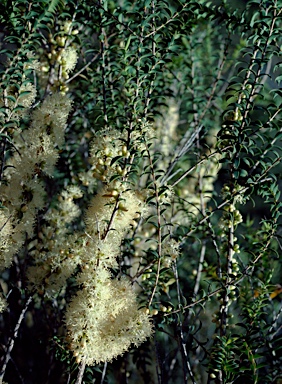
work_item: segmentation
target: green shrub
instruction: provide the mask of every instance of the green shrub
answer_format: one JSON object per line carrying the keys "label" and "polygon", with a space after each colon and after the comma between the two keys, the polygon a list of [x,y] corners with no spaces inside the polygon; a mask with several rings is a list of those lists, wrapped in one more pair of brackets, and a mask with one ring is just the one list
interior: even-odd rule
{"label": "green shrub", "polygon": [[0,381],[10,383],[199,383],[281,383],[281,232],[281,104],[281,52],[282,4],[280,0],[220,1],[147,0],[142,1],[2,0],[0,16],[1,43],[0,84],[0,190],[1,342],[2,361]]}

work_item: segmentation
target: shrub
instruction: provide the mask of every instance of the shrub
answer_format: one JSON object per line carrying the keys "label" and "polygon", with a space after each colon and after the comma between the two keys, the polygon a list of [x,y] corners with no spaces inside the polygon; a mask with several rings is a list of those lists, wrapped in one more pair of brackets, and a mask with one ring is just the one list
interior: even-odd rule
{"label": "shrub", "polygon": [[0,297],[2,365],[0,379],[10,383],[142,383],[281,383],[281,294],[280,231],[281,113],[281,3],[277,0],[256,0],[247,2],[162,0],[135,1],[41,0],[36,2],[2,0],[1,9],[0,119],[1,123],[0,213],[1,245],[0,263],[2,292]]}

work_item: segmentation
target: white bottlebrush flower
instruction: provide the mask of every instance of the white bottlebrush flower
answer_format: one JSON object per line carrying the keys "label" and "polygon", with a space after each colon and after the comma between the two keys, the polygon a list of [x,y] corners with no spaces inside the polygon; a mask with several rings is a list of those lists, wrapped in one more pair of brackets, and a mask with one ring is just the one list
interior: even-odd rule
{"label": "white bottlebrush flower", "polygon": [[117,163],[112,164],[113,159],[121,154],[122,145],[124,144],[120,139],[122,133],[113,128],[107,128],[95,133],[95,138],[94,138],[91,144],[91,148],[90,155],[91,153],[90,161],[93,165],[93,170],[92,175],[97,179],[103,181],[109,180],[111,176],[117,173]]}
{"label": "white bottlebrush flower", "polygon": [[40,107],[33,113],[32,120],[32,126],[36,132],[36,130],[40,132],[48,130],[57,145],[61,147],[64,141],[64,132],[68,116],[71,109],[71,100],[59,93],[54,94],[49,96],[45,99]]}
{"label": "white bottlebrush flower", "polygon": [[65,49],[64,50],[62,54],[62,59],[64,64],[64,68],[66,72],[70,72],[74,69],[78,59],[78,56],[76,51],[73,47],[69,47]]}
{"label": "white bottlebrush flower", "polygon": [[130,189],[130,185],[123,183],[116,183],[109,187],[103,188],[93,199],[86,215],[86,222],[88,225],[89,231],[93,230],[98,223],[104,226],[103,222],[108,222],[112,214],[112,210],[118,200],[118,209],[113,227],[114,229],[123,231],[127,230],[132,221],[145,211],[145,205],[143,200],[137,194],[134,190]]}
{"label": "white bottlebrush flower", "polygon": [[31,52],[27,52],[27,57],[29,60],[28,62],[24,63],[24,68],[25,70],[29,69],[36,70],[40,70],[40,62],[36,59],[34,58],[37,56],[35,52],[29,51]]}
{"label": "white bottlebrush flower", "polygon": [[70,347],[78,361],[85,360],[87,365],[91,365],[102,362],[108,362],[127,351],[132,343],[138,346],[152,333],[152,327],[150,319],[146,313],[138,308],[134,291],[126,280],[112,280],[105,276],[101,277],[102,272],[107,275],[107,271],[100,268],[97,272],[97,276],[92,274],[91,281],[93,281],[93,285],[89,287],[89,276],[85,275],[87,286],[88,287],[78,292],[69,305],[66,314],[66,323]]}

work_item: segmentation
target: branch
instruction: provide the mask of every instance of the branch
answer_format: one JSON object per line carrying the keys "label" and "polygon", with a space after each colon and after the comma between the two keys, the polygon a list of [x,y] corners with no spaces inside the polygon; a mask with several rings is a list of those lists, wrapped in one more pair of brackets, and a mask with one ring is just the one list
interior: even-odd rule
{"label": "branch", "polygon": [[100,53],[99,51],[95,56],[93,56],[91,60],[77,72],[71,77],[65,81],[65,84],[67,84],[72,81],[72,80],[78,76],[85,70],[99,57]]}
{"label": "branch", "polygon": [[11,358],[11,353],[14,346],[15,340],[17,338],[20,326],[23,320],[28,307],[32,300],[32,296],[30,296],[26,303],[26,304],[21,313],[17,323],[15,327],[13,336],[11,337],[9,341],[9,345],[7,348],[6,357],[5,355],[4,361],[1,372],[0,373],[0,383],[2,383],[8,363]]}
{"label": "branch", "polygon": [[81,362],[77,378],[75,382],[75,384],[81,384],[82,382],[83,377],[86,365],[85,359],[84,358],[82,362]]}

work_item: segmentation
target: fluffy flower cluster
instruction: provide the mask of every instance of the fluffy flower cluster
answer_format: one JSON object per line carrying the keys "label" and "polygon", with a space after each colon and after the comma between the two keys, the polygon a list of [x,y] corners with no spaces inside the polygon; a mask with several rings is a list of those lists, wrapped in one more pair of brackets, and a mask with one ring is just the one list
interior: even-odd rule
{"label": "fluffy flower cluster", "polygon": [[75,234],[68,235],[67,225],[79,216],[81,212],[73,200],[82,197],[82,191],[77,186],[71,186],[62,192],[58,199],[59,200],[56,209],[52,208],[48,211],[44,218],[47,224],[41,228],[38,241],[29,244],[30,252],[36,262],[36,266],[29,267],[27,274],[31,288],[35,287],[40,290],[44,290],[50,295],[56,293],[65,285],[67,280],[74,272],[76,268],[81,262],[81,253],[85,245],[82,239]]}
{"label": "fluffy flower cluster", "polygon": [[[29,268],[28,274],[30,286],[52,295],[65,286],[67,280],[70,276],[74,276],[79,289],[68,305],[66,313],[66,326],[70,348],[79,361],[83,360],[89,365],[103,361],[109,361],[128,349],[132,343],[138,345],[151,335],[152,329],[149,316],[143,311],[138,309],[135,293],[126,280],[111,279],[110,268],[115,267],[122,239],[129,228],[145,209],[144,201],[131,186],[124,181],[114,181],[105,185],[94,197],[86,213],[85,222],[85,234],[69,234],[67,225],[81,213],[74,203],[74,199],[81,197],[81,191],[76,187],[70,187],[60,194],[57,209],[51,208],[45,216],[46,224],[41,230],[38,241],[31,245],[30,253],[36,259],[36,266]],[[101,139],[97,143],[98,148],[93,157],[94,163],[98,157],[111,159],[122,151],[122,142],[116,142],[104,132],[98,135]],[[44,112],[45,125],[49,122]]]}
{"label": "fluffy flower cluster", "polygon": [[78,293],[72,300],[66,312],[66,320],[70,347],[79,362],[83,359],[88,366],[97,363],[110,361],[114,358],[128,350],[132,343],[137,346],[150,336],[152,331],[152,326],[148,317],[144,311],[138,309],[134,292],[126,280],[111,279],[108,271],[103,268],[99,267],[94,276],[90,273],[82,274],[79,279],[86,287]]}
{"label": "fluffy flower cluster", "polygon": [[[65,95],[69,89],[68,85],[69,73],[75,68],[78,58],[78,56],[72,36],[77,34],[79,30],[73,30],[73,26],[71,21],[67,21],[62,24],[59,20],[57,25],[61,24],[60,32],[54,34],[50,31],[48,35],[48,44],[50,47],[50,51],[47,55],[47,59],[44,55],[41,58],[40,70],[42,71],[40,79],[42,83],[42,88],[44,88],[48,85],[53,93],[59,89],[61,95]],[[51,70],[52,74],[51,85],[47,76],[42,74],[49,74]]]}
{"label": "fluffy flower cluster", "polygon": [[13,254],[11,254],[11,250],[13,230],[11,225],[9,216],[5,215],[5,213],[0,211],[0,270],[2,270],[10,266]]}
{"label": "fluffy flower cluster", "polygon": [[[111,279],[108,268],[115,266],[122,237],[135,217],[139,215],[144,205],[134,192],[128,189],[126,185],[117,184],[115,189],[104,188],[100,193],[95,196],[86,216],[88,240],[83,249],[84,254],[81,261],[82,272],[77,276],[77,283],[83,287],[72,300],[67,310],[66,317],[66,322],[70,347],[78,361],[83,360],[89,365],[103,361],[110,361],[114,358],[128,349],[131,343],[138,345],[150,336],[152,329],[148,315],[138,309],[134,292],[125,280]],[[111,227],[108,225],[112,221]]]}
{"label": "fluffy flower cluster", "polygon": [[[66,123],[67,117],[71,107],[71,102],[68,98],[55,94],[48,97],[37,110],[33,113],[31,127],[20,134],[14,136],[15,147],[17,149],[8,161],[2,177],[7,181],[0,186],[0,192],[2,203],[5,207],[5,214],[9,219],[11,231],[10,232],[11,236],[10,240],[6,239],[11,245],[8,253],[5,253],[6,260],[4,265],[9,265],[13,254],[18,250],[24,240],[25,234],[32,236],[33,232],[34,220],[36,212],[44,206],[44,185],[40,178],[42,171],[51,176],[58,156],[58,151],[55,147],[56,143],[60,146],[63,142],[63,135]],[[9,253],[10,260],[6,259]]]}
{"label": "fluffy flower cluster", "polygon": [[91,162],[93,165],[93,176],[97,179],[103,181],[109,180],[111,176],[118,173],[122,175],[122,170],[120,166],[116,165],[118,163],[112,164],[113,159],[118,156],[127,156],[128,152],[126,146],[123,146],[120,139],[120,132],[114,129],[107,128],[98,132],[95,137],[92,143],[91,152]]}
{"label": "fluffy flower cluster", "polygon": [[81,264],[86,268],[95,268],[96,265],[102,265],[107,268],[116,267],[116,260],[119,254],[121,241],[130,227],[130,225],[134,225],[134,219],[138,218],[140,214],[144,214],[145,208],[145,204],[137,195],[134,191],[129,189],[129,185],[125,183],[114,183],[112,187],[105,187],[93,198],[90,206],[87,211],[85,220],[86,224],[86,238],[84,235],[84,245],[81,249]]}
{"label": "fluffy flower cluster", "polygon": [[111,279],[109,269],[117,265],[116,260],[120,252],[120,244],[126,232],[134,222],[145,210],[144,200],[133,190],[131,185],[123,181],[110,182],[110,176],[119,171],[118,166],[112,164],[112,160],[118,156],[125,158],[129,156],[127,149],[119,139],[120,135],[117,131],[104,130],[98,133],[92,148],[92,161],[95,169],[93,176],[102,181],[107,182],[93,199],[87,211],[85,220],[86,229],[80,256],[80,267],[81,271],[76,278],[77,285],[82,287],[71,301],[66,311],[66,324],[70,348],[79,362],[83,360],[88,365],[101,362],[110,361],[128,349],[133,342],[137,346],[147,338],[152,333],[152,328],[148,314],[138,308],[134,292],[128,283],[124,280]]}
{"label": "fluffy flower cluster", "polygon": [[78,56],[76,51],[73,47],[69,47],[65,49],[64,50],[62,54],[62,62],[63,70],[64,70],[68,73],[74,69],[76,65],[78,58]]}
{"label": "fluffy flower cluster", "polygon": [[47,134],[52,140],[56,144],[61,147],[64,142],[64,132],[66,125],[67,118],[71,109],[71,100],[67,97],[59,93],[55,93],[45,99],[40,107],[33,113],[32,126],[29,132],[33,134],[38,134],[41,138],[43,132]]}
{"label": "fluffy flower cluster", "polygon": [[138,196],[136,192],[131,189],[131,186],[126,183],[115,182],[111,186],[103,188],[94,198],[87,213],[86,221],[88,230],[92,232],[98,232],[94,229],[99,227],[100,235],[104,232],[112,215],[112,210],[106,207],[116,207],[116,211],[114,225],[115,230],[122,236],[132,223],[134,219],[140,216],[140,214],[144,214],[146,208],[143,200]]}

